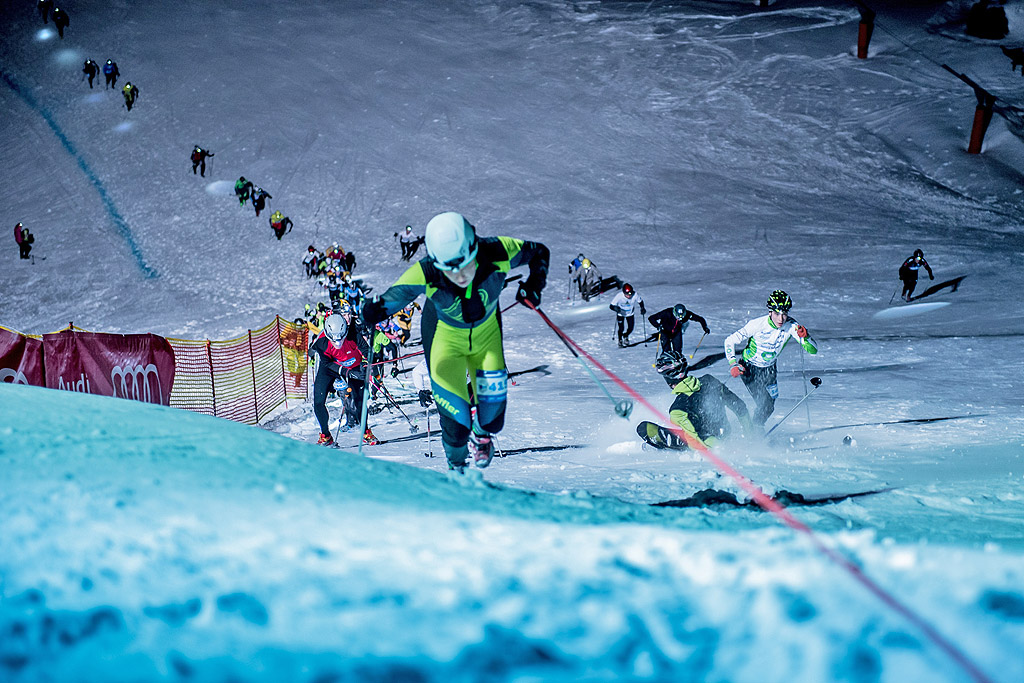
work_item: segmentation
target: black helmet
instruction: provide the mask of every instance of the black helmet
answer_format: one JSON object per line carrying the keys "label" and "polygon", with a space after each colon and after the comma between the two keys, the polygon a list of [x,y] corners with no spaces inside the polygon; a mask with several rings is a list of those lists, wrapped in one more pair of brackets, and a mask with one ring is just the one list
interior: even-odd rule
{"label": "black helmet", "polygon": [[672,351],[665,351],[656,360],[655,367],[658,373],[671,383],[682,379],[686,376],[688,365],[686,359],[679,353]]}
{"label": "black helmet", "polygon": [[766,304],[767,308],[772,311],[787,313],[791,308],[793,304],[792,300],[786,292],[782,290],[774,290],[769,297]]}
{"label": "black helmet", "polygon": [[676,319],[682,320],[686,317],[687,313],[687,309],[683,304],[679,303],[673,307],[673,314]]}
{"label": "black helmet", "polygon": [[924,256],[923,251],[920,249],[916,249],[914,252],[913,256],[916,258],[923,258]]}

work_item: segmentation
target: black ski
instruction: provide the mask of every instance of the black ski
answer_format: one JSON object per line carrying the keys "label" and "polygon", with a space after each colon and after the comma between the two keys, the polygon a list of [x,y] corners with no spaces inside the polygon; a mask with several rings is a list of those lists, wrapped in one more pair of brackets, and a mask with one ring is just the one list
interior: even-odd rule
{"label": "black ski", "polygon": [[[650,505],[658,507],[669,507],[688,508],[705,507],[718,505],[736,508],[761,508],[754,500],[741,501],[731,492],[712,489],[706,489],[687,498],[654,503]],[[770,498],[784,507],[795,506],[812,506],[836,503],[848,499],[878,494],[893,490],[891,487],[841,494],[831,494],[816,496],[806,496],[802,494],[781,490],[776,493]]]}

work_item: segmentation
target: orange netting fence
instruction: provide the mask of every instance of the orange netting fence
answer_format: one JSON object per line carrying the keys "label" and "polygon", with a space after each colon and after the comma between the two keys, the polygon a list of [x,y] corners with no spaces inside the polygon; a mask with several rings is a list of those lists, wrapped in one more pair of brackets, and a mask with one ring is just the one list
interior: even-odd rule
{"label": "orange netting fence", "polygon": [[[159,382],[159,371],[149,360],[129,359],[139,352],[130,348],[130,340],[144,337],[158,340],[173,351],[173,380],[169,397],[165,394],[153,402],[249,424],[257,424],[276,408],[290,400],[305,400],[308,390],[308,328],[277,316],[270,324],[238,338],[222,341],[161,338],[154,335],[124,335],[91,333],[72,324],[56,333],[45,335],[26,335],[0,326],[0,380],[63,389],[64,381],[60,371],[71,367],[69,383],[80,378],[80,384],[91,387],[90,393],[118,395],[116,391],[98,389],[99,379],[111,373],[110,362],[119,366],[113,369],[123,374],[130,367],[135,379],[147,383],[153,369]],[[56,350],[69,334],[72,340],[101,346],[107,354],[80,354],[78,345],[64,344],[59,355]],[[89,356],[89,366],[83,369],[74,363],[79,354]]]}

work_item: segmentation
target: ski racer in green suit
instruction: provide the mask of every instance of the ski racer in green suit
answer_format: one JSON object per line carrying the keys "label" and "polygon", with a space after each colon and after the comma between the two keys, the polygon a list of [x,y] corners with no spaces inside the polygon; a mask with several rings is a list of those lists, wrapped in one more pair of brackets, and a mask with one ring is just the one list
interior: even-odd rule
{"label": "ski racer in green suit", "polygon": [[651,422],[643,422],[644,431],[639,433],[649,443],[664,444],[672,448],[685,448],[696,442],[710,449],[732,433],[726,410],[733,412],[745,433],[749,431],[752,425],[747,408],[742,399],[711,374],[705,374],[698,378],[688,374],[688,365],[684,355],[671,351],[665,351],[658,357],[655,367],[666,381],[675,397],[669,412],[671,422],[682,430],[689,439],[683,439]]}
{"label": "ski racer in green suit", "polygon": [[[427,256],[414,263],[387,291],[364,304],[363,319],[370,327],[405,307],[422,293],[426,296],[421,325],[425,354],[435,401],[439,409],[443,443],[450,470],[464,471],[471,446],[476,466],[487,467],[494,453],[491,435],[502,430],[506,405],[507,375],[503,351],[498,299],[510,269],[528,264],[530,273],[520,286],[515,299],[539,305],[549,266],[549,250],[544,244],[507,237],[478,237],[475,229],[460,213],[446,212],[435,216],[427,225],[425,237]],[[467,372],[472,386],[472,397],[467,386]]]}

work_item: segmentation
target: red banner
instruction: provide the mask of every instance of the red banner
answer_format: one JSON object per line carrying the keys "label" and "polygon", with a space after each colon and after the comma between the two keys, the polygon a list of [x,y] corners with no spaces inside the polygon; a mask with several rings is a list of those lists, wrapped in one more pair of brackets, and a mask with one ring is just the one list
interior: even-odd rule
{"label": "red banner", "polygon": [[43,348],[47,387],[168,405],[174,377],[175,365],[173,350],[166,339],[152,334],[125,335],[65,331],[43,336]]}
{"label": "red banner", "polygon": [[37,386],[45,386],[42,361],[43,361],[42,342],[36,339],[0,327],[0,382],[4,382]]}

